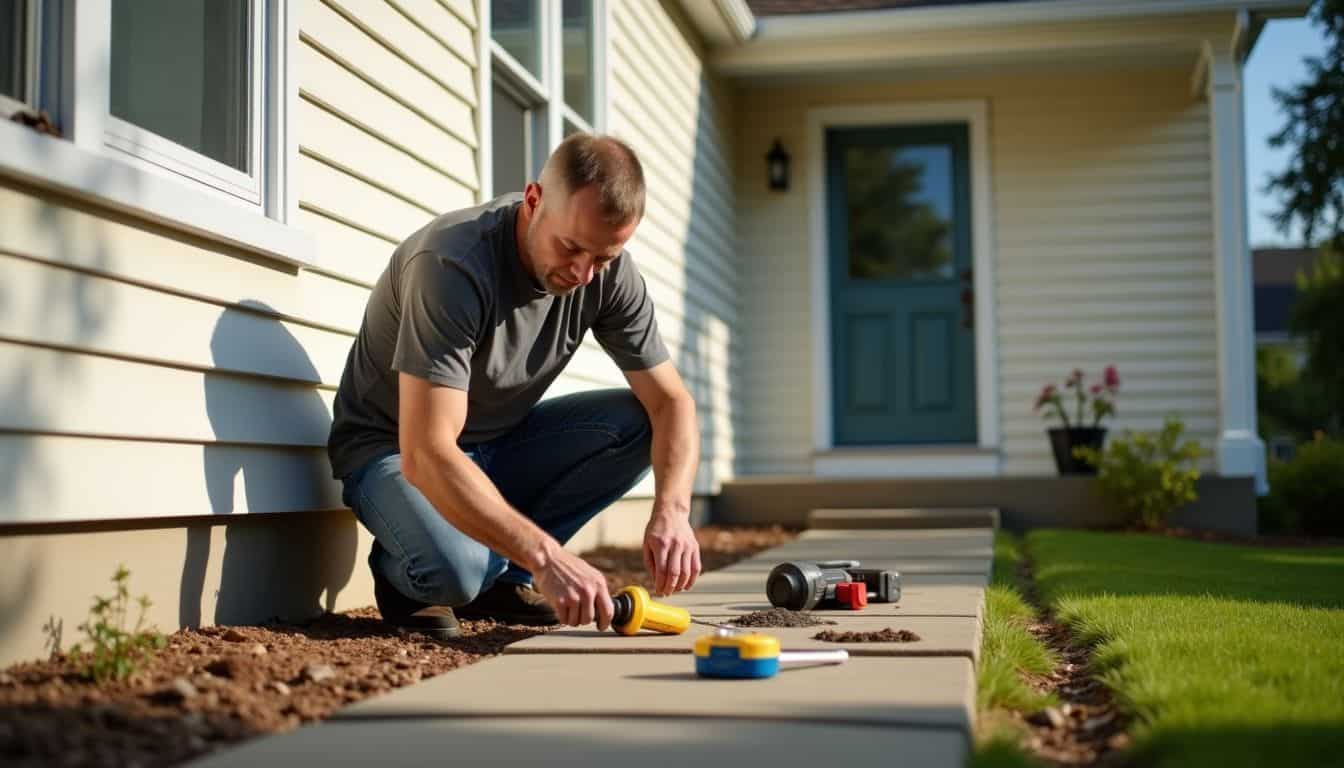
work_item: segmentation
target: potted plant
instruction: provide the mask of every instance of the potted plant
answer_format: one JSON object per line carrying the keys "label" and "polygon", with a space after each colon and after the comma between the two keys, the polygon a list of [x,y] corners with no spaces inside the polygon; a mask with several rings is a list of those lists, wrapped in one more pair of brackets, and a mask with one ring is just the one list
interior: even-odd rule
{"label": "potted plant", "polygon": [[[1084,446],[1100,451],[1104,442],[1107,430],[1100,425],[1104,418],[1115,414],[1115,398],[1120,383],[1116,366],[1110,365],[1104,371],[1101,382],[1087,386],[1084,371],[1076,368],[1066,380],[1063,393],[1054,383],[1047,383],[1038,396],[1033,411],[1040,412],[1045,408],[1044,417],[1057,416],[1063,426],[1047,428],[1057,468],[1060,474],[1096,474],[1096,468],[1074,453],[1074,447]],[[1071,390],[1076,407],[1075,418],[1071,420],[1065,404],[1065,393]],[[1087,424],[1087,413],[1091,413],[1091,424]]]}

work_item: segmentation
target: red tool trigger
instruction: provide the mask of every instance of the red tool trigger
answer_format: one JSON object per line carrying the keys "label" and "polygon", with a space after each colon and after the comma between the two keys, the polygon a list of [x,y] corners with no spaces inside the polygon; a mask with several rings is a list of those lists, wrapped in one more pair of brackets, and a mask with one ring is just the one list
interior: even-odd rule
{"label": "red tool trigger", "polygon": [[861,610],[868,605],[866,584],[859,582],[836,584],[836,600],[852,610]]}

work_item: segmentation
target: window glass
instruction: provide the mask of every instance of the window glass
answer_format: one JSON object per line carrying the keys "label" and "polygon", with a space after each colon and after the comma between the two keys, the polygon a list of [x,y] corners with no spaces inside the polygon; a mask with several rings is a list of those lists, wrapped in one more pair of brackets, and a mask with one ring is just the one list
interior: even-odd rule
{"label": "window glass", "polygon": [[493,86],[492,105],[492,182],[494,195],[522,191],[527,181],[527,160],[531,153],[529,132],[530,111],[510,93],[497,84]]}
{"label": "window glass", "polygon": [[540,80],[543,76],[541,61],[542,42],[541,31],[541,15],[538,0],[491,0],[491,37],[497,42],[523,67]]}
{"label": "window glass", "polygon": [[846,149],[845,185],[848,204],[849,274],[852,279],[945,279],[954,277],[953,248],[954,227],[953,156],[951,145],[906,145],[902,146],[857,146]]}
{"label": "window glass", "polygon": [[591,0],[563,0],[563,96],[566,104],[591,124],[594,120],[593,109],[593,25]]}
{"label": "window glass", "polygon": [[26,99],[25,86],[26,64],[26,26],[27,10],[25,0],[0,0],[0,94],[18,100]]}
{"label": "window glass", "polygon": [[252,173],[250,160],[250,58],[249,7],[247,0],[113,0],[112,13],[110,110],[112,115],[246,173]]}

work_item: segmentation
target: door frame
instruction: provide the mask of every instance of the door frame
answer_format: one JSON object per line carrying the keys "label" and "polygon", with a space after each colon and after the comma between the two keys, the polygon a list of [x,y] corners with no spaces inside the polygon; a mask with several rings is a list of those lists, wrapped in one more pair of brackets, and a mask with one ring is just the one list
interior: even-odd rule
{"label": "door frame", "polygon": [[[825,133],[827,128],[953,122],[966,122],[969,132],[972,257],[974,286],[977,441],[965,458],[964,471],[976,474],[997,474],[1000,435],[996,321],[994,288],[990,172],[988,137],[988,108],[986,100],[909,102],[814,108],[807,111],[807,181],[810,192],[810,238],[814,419],[814,449],[820,458],[846,451],[834,445],[830,326],[829,217],[826,204]],[[907,470],[918,471],[929,463],[916,446],[893,446],[892,462],[882,461],[888,471],[900,472],[900,456],[915,460]],[[937,463],[951,471],[958,462],[958,456],[948,454],[946,444],[930,451],[942,455]],[[825,461],[815,462],[819,474],[823,473]]]}

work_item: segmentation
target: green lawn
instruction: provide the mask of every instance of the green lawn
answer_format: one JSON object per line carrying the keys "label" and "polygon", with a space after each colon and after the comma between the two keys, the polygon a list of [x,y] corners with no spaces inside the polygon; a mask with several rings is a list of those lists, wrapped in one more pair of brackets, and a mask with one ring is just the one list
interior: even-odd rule
{"label": "green lawn", "polygon": [[1020,540],[1009,533],[1000,531],[995,534],[992,578],[987,590],[981,654],[977,671],[977,700],[978,716],[976,746],[972,764],[976,768],[1002,768],[1037,765],[1017,745],[1020,730],[999,714],[1006,709],[1031,713],[1055,702],[1054,697],[1036,694],[1022,681],[1021,672],[1044,674],[1054,668],[1055,660],[1052,654],[1024,628],[1034,617],[1034,610],[1024,600],[1017,586],[1017,569],[1020,558]]}
{"label": "green lawn", "polygon": [[1136,764],[1182,766],[1344,765],[1344,549],[1272,549],[1214,544],[1140,535],[1067,531],[1035,531],[1026,540],[1041,597],[1087,641],[1098,643],[1095,659],[1102,678],[1135,716],[1133,760]]}

